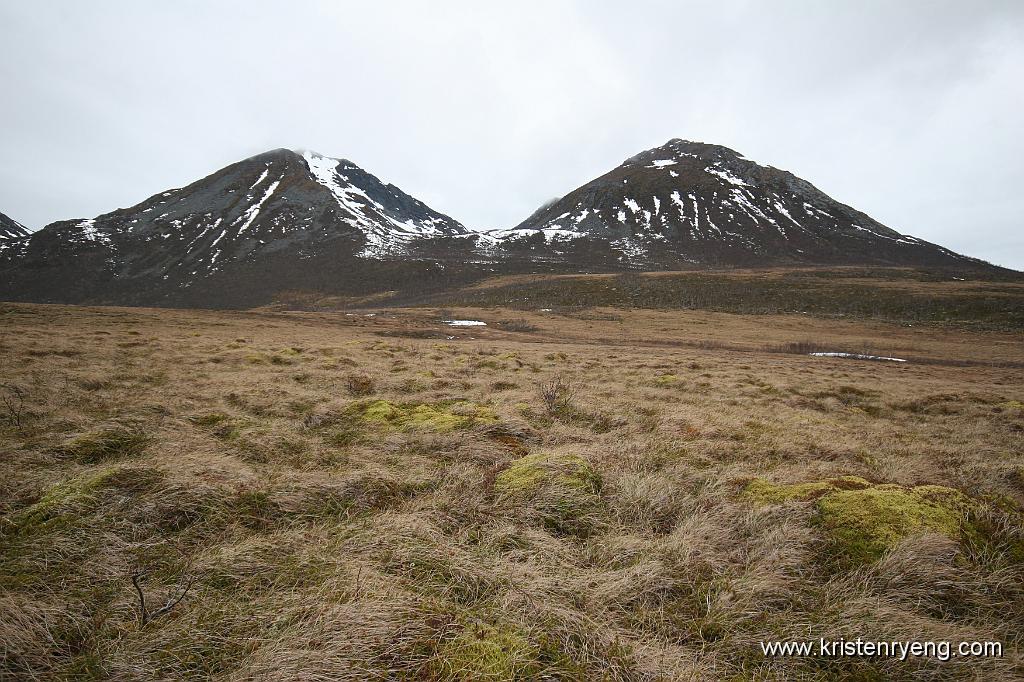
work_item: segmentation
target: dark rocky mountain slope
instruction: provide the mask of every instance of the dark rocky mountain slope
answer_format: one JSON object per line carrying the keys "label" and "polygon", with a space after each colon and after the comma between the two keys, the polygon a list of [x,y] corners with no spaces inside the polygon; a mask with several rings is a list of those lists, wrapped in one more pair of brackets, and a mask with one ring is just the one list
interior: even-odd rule
{"label": "dark rocky mountain slope", "polygon": [[241,307],[268,302],[278,292],[291,289],[322,289],[360,293],[436,280],[441,287],[449,276],[444,264],[453,260],[452,272],[468,258],[475,238],[464,226],[347,161],[279,149],[241,161],[185,187],[158,194],[134,206],[89,219],[55,222],[26,239],[15,240],[0,248],[0,299],[172,306]]}
{"label": "dark rocky mountain slope", "polygon": [[3,213],[0,213],[0,240],[13,239],[23,237],[29,234],[29,230],[24,226]]}
{"label": "dark rocky mountain slope", "polygon": [[29,235],[16,234],[17,222],[3,223],[10,238],[0,240],[0,300],[193,307],[248,307],[264,304],[290,292],[358,296],[391,290],[429,295],[494,274],[533,272],[555,273],[687,269],[696,267],[837,264],[919,266],[991,271],[994,267],[893,230],[835,200],[790,173],[757,164],[722,146],[676,140],[634,156],[613,170],[545,206],[514,229],[475,232],[349,162],[312,153],[278,149],[235,163],[187,186],[161,193],[136,205],[93,218],[57,222]]}
{"label": "dark rocky mountain slope", "polygon": [[756,163],[725,147],[674,139],[662,146],[641,153],[541,210],[513,229],[494,234],[509,252],[590,265],[644,269],[686,268],[696,265],[729,266],[762,266],[808,264],[959,266],[982,263],[886,227],[866,215],[827,196],[810,183],[787,172]]}

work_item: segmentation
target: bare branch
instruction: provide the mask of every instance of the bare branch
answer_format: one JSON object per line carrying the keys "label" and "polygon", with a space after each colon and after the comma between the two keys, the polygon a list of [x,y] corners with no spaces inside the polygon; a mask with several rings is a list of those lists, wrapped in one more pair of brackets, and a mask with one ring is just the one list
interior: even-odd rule
{"label": "bare branch", "polygon": [[3,402],[9,415],[9,418],[16,428],[20,430],[23,426],[23,422],[25,398],[24,390],[19,386],[5,383],[0,385],[5,391],[3,395]]}
{"label": "bare branch", "polygon": [[153,620],[163,614],[168,612],[183,600],[195,582],[195,577],[190,575],[177,598],[172,597],[173,593],[168,595],[168,599],[164,606],[153,613],[152,618]]}
{"label": "bare branch", "polygon": [[135,588],[139,598],[140,606],[140,622],[144,627],[150,620],[146,604],[144,593],[139,582],[139,581],[144,575],[138,568],[134,568],[131,574],[131,581]]}

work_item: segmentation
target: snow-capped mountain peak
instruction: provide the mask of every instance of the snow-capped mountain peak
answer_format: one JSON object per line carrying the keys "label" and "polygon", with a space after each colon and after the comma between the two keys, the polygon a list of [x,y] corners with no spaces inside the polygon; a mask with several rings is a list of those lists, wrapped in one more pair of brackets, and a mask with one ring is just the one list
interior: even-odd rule
{"label": "snow-capped mountain peak", "polygon": [[365,257],[382,257],[399,254],[410,240],[461,235],[470,233],[464,226],[449,217],[435,212],[392,185],[387,185],[349,161],[329,157],[310,151],[303,151],[302,156],[314,180],[329,191],[346,217],[341,219],[361,231],[367,243],[359,255]]}
{"label": "snow-capped mountain peak", "polygon": [[0,240],[14,239],[29,235],[29,231],[25,226],[0,212]]}
{"label": "snow-capped mountain peak", "polygon": [[[248,293],[221,290],[246,280],[250,288],[281,285],[284,281],[315,281],[328,276],[335,264],[349,264],[346,276],[354,276],[359,269],[353,262],[444,257],[435,244],[469,234],[465,227],[350,162],[309,151],[301,153],[279,148],[237,162],[189,185],[161,192],[138,204],[92,218],[56,222],[4,251],[2,258],[18,258],[28,279],[33,262],[43,269],[59,266],[67,277],[57,276],[45,285],[54,287],[53,300],[60,299],[69,281],[106,281],[114,301],[129,295],[159,302],[162,295],[177,299],[214,288],[230,301],[248,297]],[[132,281],[146,282],[145,291],[112,293]],[[27,279],[25,286],[36,289],[42,285]],[[10,276],[17,281],[21,269],[14,269]]]}
{"label": "snow-capped mountain peak", "polygon": [[835,200],[790,173],[756,163],[727,147],[675,139],[631,157],[615,168],[541,208],[515,228],[474,232],[351,162],[310,151],[272,150],[233,164],[186,186],[161,192],[136,205],[92,218],[57,222],[26,236],[15,222],[0,242],[0,299],[127,304],[242,307],[265,304],[283,292],[342,295],[400,289],[442,288],[499,273],[649,270],[674,270],[700,265],[755,266],[830,264],[990,267],[896,231]]}
{"label": "snow-capped mountain peak", "polygon": [[900,263],[922,259],[923,250],[939,248],[899,233],[824,194],[808,182],[773,167],[761,165],[726,147],[672,138],[664,145],[637,154],[607,173],[583,185],[506,233],[509,239],[527,240],[542,235],[546,241],[579,251],[579,240],[601,240],[611,251],[608,257],[626,267],[657,267],[667,263],[685,264],[826,263],[857,262]]}

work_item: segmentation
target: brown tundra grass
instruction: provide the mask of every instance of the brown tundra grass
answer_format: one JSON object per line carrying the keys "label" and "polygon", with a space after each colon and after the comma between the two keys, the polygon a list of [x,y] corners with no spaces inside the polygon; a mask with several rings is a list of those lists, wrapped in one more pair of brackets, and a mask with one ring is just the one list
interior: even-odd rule
{"label": "brown tundra grass", "polygon": [[[1023,679],[1024,605],[1024,355],[1019,334],[680,311],[514,312],[515,324],[453,330],[431,309],[324,313],[175,311],[3,304],[0,321],[0,679],[670,680]],[[857,639],[999,641],[1002,658],[766,658],[762,640]],[[816,346],[919,359],[905,364],[809,357],[797,353]],[[494,322],[513,318],[506,309],[460,309],[448,315]]]}

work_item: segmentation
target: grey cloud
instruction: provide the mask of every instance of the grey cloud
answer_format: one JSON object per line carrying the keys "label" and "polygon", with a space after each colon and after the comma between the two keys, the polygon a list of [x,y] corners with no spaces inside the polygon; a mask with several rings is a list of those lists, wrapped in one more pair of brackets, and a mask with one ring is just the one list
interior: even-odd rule
{"label": "grey cloud", "polygon": [[555,194],[565,193],[644,148],[678,137],[725,144],[760,162],[788,169],[896,229],[1005,265],[1024,269],[1023,139],[1018,120],[1024,104],[1024,4],[1017,2],[613,2],[419,3],[277,2],[66,2],[0,4],[0,75],[5,103],[0,112],[4,151],[0,165],[0,210],[35,228],[57,219],[92,216],[196,179],[240,158],[274,147],[309,148],[351,160],[474,228],[511,226]]}

